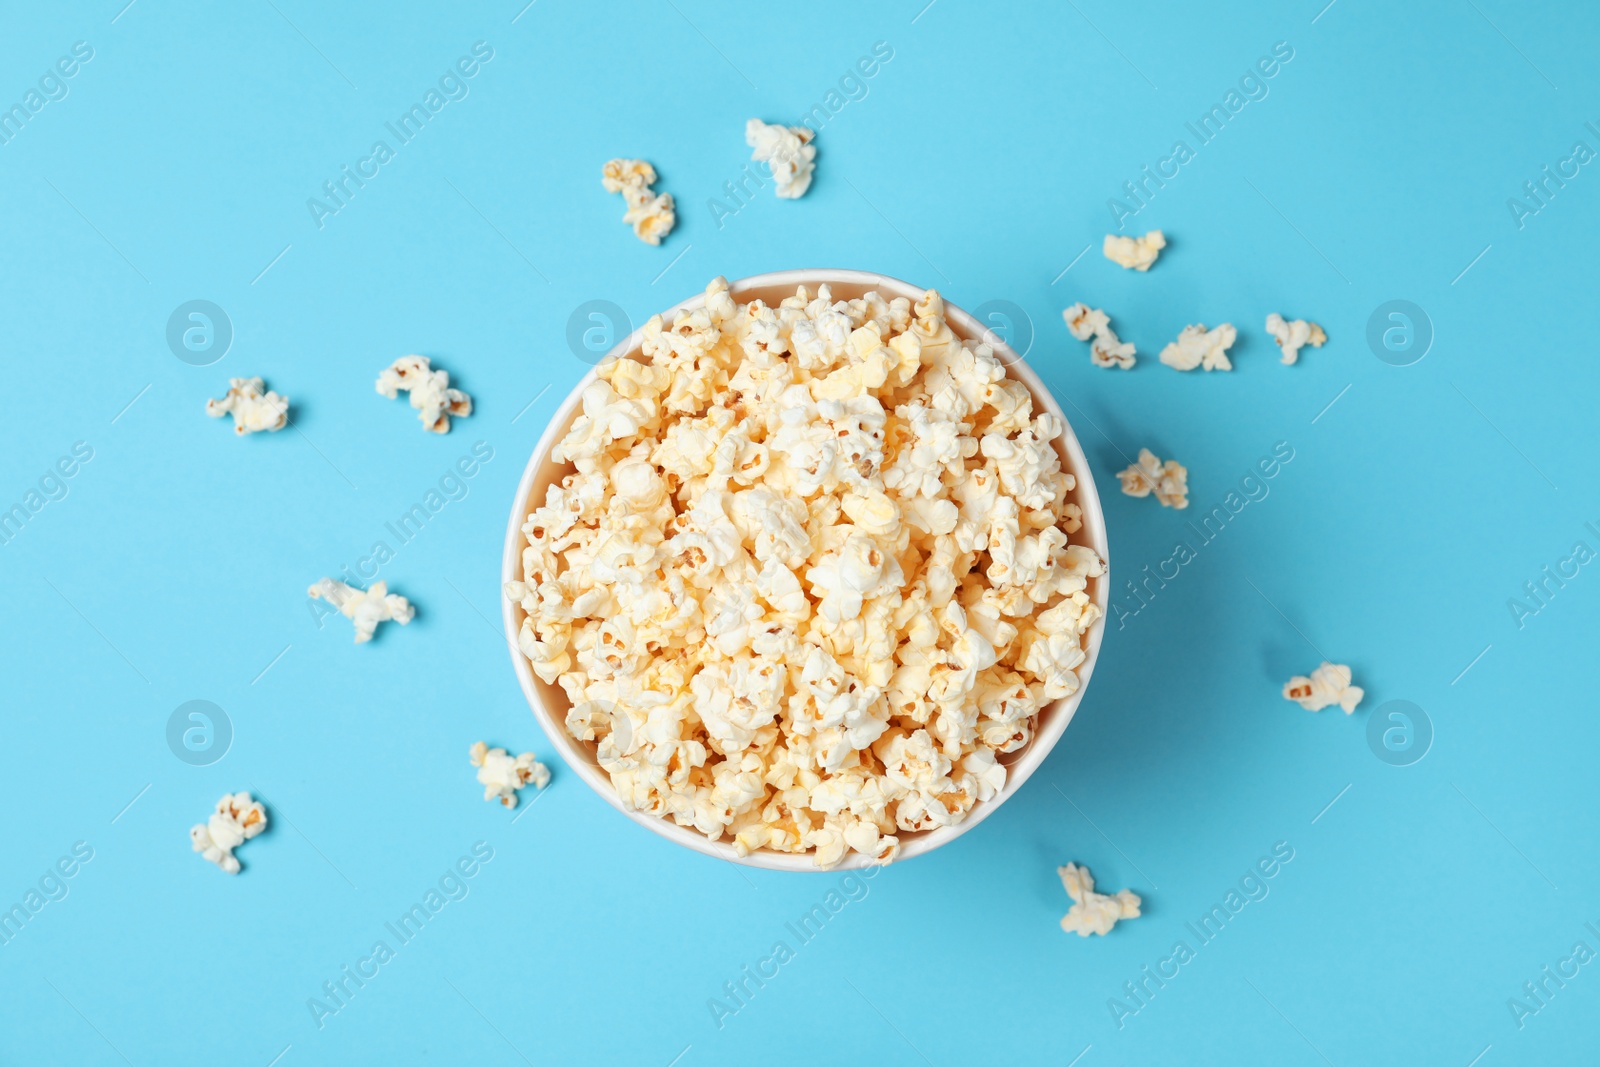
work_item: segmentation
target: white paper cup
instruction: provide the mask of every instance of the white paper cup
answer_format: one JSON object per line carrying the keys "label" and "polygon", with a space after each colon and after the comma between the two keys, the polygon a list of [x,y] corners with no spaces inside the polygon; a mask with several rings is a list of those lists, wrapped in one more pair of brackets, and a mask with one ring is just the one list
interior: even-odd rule
{"label": "white paper cup", "polygon": [[[594,744],[574,739],[564,724],[570,703],[561,687],[539,681],[516,641],[525,615],[520,604],[501,598],[505,635],[519,683],[538,722],[569,768],[608,803],[637,824],[690,849],[723,860],[771,870],[816,871],[810,853],[785,853],[762,849],[740,858],[728,840],[712,842],[699,832],[662,817],[637,812],[624,806],[596,758]],[[1081,684],[1075,693],[1040,710],[1033,740],[1023,749],[1000,758],[1008,768],[1007,782],[998,796],[975,805],[964,821],[954,826],[901,835],[898,862],[927,853],[974,828],[1019,790],[1059,741],[1086,692],[1103,638],[1110,578],[1109,573],[1088,583],[1087,592],[1102,614],[1085,636],[1085,662],[1076,670]],[[1075,475],[1077,484],[1071,499],[1083,509],[1083,526],[1072,542],[1089,546],[1109,562],[1103,511],[1086,457],[1061,408],[1032,369],[970,315],[946,301],[946,319],[953,332],[964,340],[988,339],[1011,377],[1023,383],[1033,396],[1035,411],[1046,410],[1060,417],[1067,428],[1056,443],[1064,469]],[[526,541],[520,530],[532,508],[543,503],[548,486],[573,471],[572,465],[553,462],[550,453],[578,415],[583,389],[597,378],[590,369],[561,404],[535,448],[516,491],[508,525],[502,565],[502,583],[522,579],[521,557]],[[835,300],[853,299],[874,288],[888,300],[901,295],[915,301],[922,297],[922,288],[895,279],[861,271],[818,269],[766,273],[730,283],[732,296],[743,303],[759,297],[773,307],[803,284],[814,294],[818,286],[828,284]],[[642,328],[615,347],[611,354],[638,357],[642,339]],[[859,869],[873,863],[868,857],[851,851],[833,870]],[[668,324],[680,310],[700,308],[705,295],[699,294],[662,313]]]}

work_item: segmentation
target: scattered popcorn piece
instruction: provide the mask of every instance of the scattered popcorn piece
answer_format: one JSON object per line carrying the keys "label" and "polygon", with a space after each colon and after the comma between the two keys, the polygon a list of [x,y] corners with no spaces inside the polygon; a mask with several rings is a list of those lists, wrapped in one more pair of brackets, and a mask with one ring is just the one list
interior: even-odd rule
{"label": "scattered popcorn piece", "polygon": [[324,599],[353,621],[355,629],[355,644],[370,641],[378,624],[384,621],[395,621],[402,625],[408,624],[414,616],[414,610],[405,597],[387,592],[386,581],[376,581],[364,592],[338,580],[323,578],[308,588],[308,595],[315,599]]}
{"label": "scattered popcorn piece", "polygon": [[498,799],[507,809],[517,805],[517,791],[531,782],[541,790],[549,783],[550,771],[529,752],[513,758],[502,748],[489,749],[485,742],[479,741],[472,746],[469,753],[472,765],[478,768],[477,781],[485,786],[484,800]]}
{"label": "scattered popcorn piece", "polygon": [[1350,715],[1364,697],[1364,689],[1351,685],[1352,673],[1348,666],[1324,662],[1308,676],[1294,676],[1283,688],[1283,698],[1299,703],[1306,710],[1315,712],[1336,704]]}
{"label": "scattered popcorn piece", "polygon": [[1303,320],[1286,321],[1280,314],[1273,312],[1266,318],[1265,328],[1278,344],[1282,352],[1281,362],[1290,366],[1297,362],[1299,350],[1305,346],[1320,347],[1327,339],[1324,330],[1319,325]]}
{"label": "scattered popcorn piece", "polygon": [[1135,362],[1135,348],[1131,342],[1121,342],[1109,328],[1104,333],[1096,337],[1091,344],[1091,362],[1096,366],[1106,368],[1131,369]]}
{"label": "scattered popcorn piece", "polygon": [[225,794],[217,803],[207,822],[193,826],[189,833],[193,850],[228,874],[238,874],[242,867],[232,851],[239,845],[261,833],[267,827],[267,817],[262,804],[253,800],[248,790],[233,794]]}
{"label": "scattered popcorn piece", "polygon": [[1090,308],[1082,302],[1078,302],[1063,311],[1063,318],[1072,336],[1077,340],[1086,341],[1106,330],[1109,325],[1109,318],[1104,311]]}
{"label": "scattered popcorn piece", "polygon": [[381,372],[376,382],[376,391],[386,398],[395,399],[400,391],[409,391],[411,406],[419,411],[419,418],[425,430],[440,434],[449,433],[451,416],[466,416],[472,413],[472,400],[464,391],[449,387],[449,377],[447,371],[430,369],[430,359],[420,355],[409,355],[400,358]]}
{"label": "scattered popcorn piece", "polygon": [[1112,896],[1094,891],[1094,879],[1087,868],[1071,863],[1057,870],[1065,889],[1073,903],[1068,912],[1061,920],[1061,928],[1067,932],[1076,932],[1081,937],[1107,934],[1119,920],[1140,917],[1141,898],[1127,889]]}
{"label": "scattered popcorn piece", "polygon": [[779,198],[794,199],[804,196],[812,180],[816,147],[810,143],[816,134],[808,127],[791,127],[767,124],[753,117],[746,123],[745,140],[753,148],[752,161],[766,162],[776,185],[775,193]]}
{"label": "scattered popcorn piece", "polygon": [[862,857],[890,863],[907,835],[957,825],[1006,789],[1003,757],[1030,744],[1043,707],[1078,690],[1086,636],[1102,615],[1090,585],[1106,568],[1091,546],[1071,543],[1084,524],[1075,479],[1057,451],[1065,425],[1002,366],[990,344],[956,337],[938,292],[889,300],[873,290],[848,301],[801,286],[784,300],[737,302],[721,277],[688,310],[644,324],[640,352],[603,362],[551,457],[567,467],[526,517],[520,577],[504,587],[523,615],[516,640],[536,676],[567,694],[566,730],[591,748],[624,806],[692,828],[744,856],[760,850],[808,854],[819,868]]}
{"label": "scattered popcorn piece", "polygon": [[1167,245],[1162,230],[1154,230],[1140,237],[1121,236],[1108,234],[1104,239],[1103,252],[1106,258],[1123,267],[1145,272],[1155,263],[1160,251]]}
{"label": "scattered popcorn piece", "polygon": [[637,237],[649,244],[656,245],[672,231],[676,221],[674,197],[669,193],[654,195],[634,196],[630,191],[627,195],[628,210],[624,214],[623,221],[632,226]]}
{"label": "scattered popcorn piece", "polygon": [[1227,349],[1236,341],[1237,331],[1233,325],[1225,323],[1210,331],[1202,324],[1185,326],[1176,341],[1167,345],[1160,355],[1161,362],[1181,371],[1189,371],[1201,366],[1206,371],[1220,370],[1229,371],[1233,368],[1227,356]]}
{"label": "scattered popcorn piece", "polygon": [[1105,312],[1090,308],[1080,302],[1063,311],[1063,317],[1072,335],[1080,341],[1091,340],[1091,361],[1094,365],[1107,368],[1131,369],[1135,363],[1135,346],[1131,343],[1121,342],[1109,325],[1109,319]]}
{"label": "scattered popcorn piece", "polygon": [[206,415],[216,418],[230,413],[233,417],[234,431],[239,436],[260,431],[277,431],[287,426],[289,399],[271,391],[263,393],[264,382],[262,378],[230,378],[230,389],[222,399],[208,399],[206,403]]}
{"label": "scattered popcorn piece", "polygon": [[1163,464],[1149,449],[1141,449],[1138,461],[1118,473],[1123,493],[1133,497],[1145,497],[1153,492],[1163,506],[1182,509],[1187,507],[1187,469],[1175,460],[1168,460]]}
{"label": "scattered popcorn piece", "polygon": [[616,158],[607,162],[602,168],[602,185],[607,192],[616,193],[623,192],[626,188],[653,185],[657,179],[656,172],[651,164],[644,160]]}
{"label": "scattered popcorn piece", "polygon": [[602,173],[602,183],[607,192],[623,194],[627,208],[623,221],[631,225],[639,239],[652,245],[659,245],[675,226],[675,203],[671,194],[655,194],[650,187],[658,180],[653,166],[645,161],[618,158],[605,163]]}

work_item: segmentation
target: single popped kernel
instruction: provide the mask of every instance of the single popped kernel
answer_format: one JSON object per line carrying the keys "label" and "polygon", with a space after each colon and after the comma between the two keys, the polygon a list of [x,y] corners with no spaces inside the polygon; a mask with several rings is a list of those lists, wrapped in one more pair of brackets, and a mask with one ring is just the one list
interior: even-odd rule
{"label": "single popped kernel", "polygon": [[267,827],[267,818],[263,805],[253,800],[248,790],[225,795],[217,802],[214,812],[206,822],[191,827],[190,836],[193,850],[228,874],[238,874],[242,867],[232,851],[239,845],[261,833]]}
{"label": "single popped kernel", "polygon": [[656,182],[657,176],[653,166],[645,160],[616,158],[607,162],[602,168],[602,184],[607,192],[618,193],[631,186],[650,186]]}
{"label": "single popped kernel", "polygon": [[425,430],[440,434],[449,433],[451,416],[466,416],[472,413],[472,400],[464,391],[449,387],[449,375],[445,370],[432,370],[429,358],[419,355],[409,355],[400,358],[381,372],[376,382],[376,391],[386,398],[395,399],[400,391],[409,391],[410,405],[419,411],[419,418]]}
{"label": "single popped kernel", "polygon": [[1306,710],[1315,712],[1336,704],[1350,715],[1364,697],[1364,689],[1351,685],[1352,673],[1348,666],[1324,662],[1308,676],[1294,676],[1283,688],[1283,698],[1299,703]]}
{"label": "single popped kernel", "polygon": [[1297,362],[1299,351],[1303,346],[1319,347],[1327,340],[1322,326],[1303,320],[1286,321],[1280,314],[1273,312],[1266,318],[1265,329],[1275,339],[1282,352],[1281,363],[1291,366]]}
{"label": "single popped kernel", "polygon": [[1128,342],[1121,342],[1109,324],[1109,319],[1104,311],[1091,308],[1080,302],[1064,310],[1062,316],[1075,339],[1091,341],[1091,362],[1096,366],[1108,368],[1131,369],[1135,363],[1135,346]]}
{"label": "single popped kernel", "polygon": [[623,194],[627,208],[623,221],[632,226],[637,237],[648,244],[657,245],[672,231],[676,221],[674,197],[669,193],[656,194],[650,187],[658,180],[653,166],[645,161],[618,158],[605,163],[602,173],[602,184],[606,191]]}
{"label": "single popped kernel", "polygon": [[1091,362],[1096,366],[1104,368],[1131,369],[1135,363],[1135,346],[1130,342],[1121,342],[1109,329],[1091,341]]}
{"label": "single popped kernel", "polygon": [[249,378],[231,378],[229,392],[222,399],[208,399],[206,403],[206,415],[216,418],[228,414],[232,414],[236,436],[261,431],[279,431],[288,424],[289,399],[271,391],[263,393],[264,381],[259,377]]}
{"label": "single popped kernel", "polygon": [[816,134],[809,128],[767,124],[754,117],[747,122],[745,136],[747,144],[753,149],[752,161],[766,162],[776,184],[775,193],[779,198],[794,199],[803,196],[808,189],[812,179],[816,147],[810,143]]}
{"label": "single popped kernel", "polygon": [[1226,351],[1237,339],[1237,331],[1233,325],[1225,323],[1210,331],[1202,324],[1185,326],[1176,341],[1167,345],[1160,355],[1161,362],[1181,371],[1190,371],[1200,366],[1207,371],[1219,370],[1230,371],[1232,367]]}
{"label": "single popped kernel", "polygon": [[515,807],[518,799],[517,791],[531,782],[538,789],[543,789],[549,782],[550,772],[530,751],[513,758],[502,748],[489,749],[485,742],[479,741],[470,748],[469,757],[473,766],[478,768],[477,781],[485,786],[484,800],[498,799],[507,808]]}
{"label": "single popped kernel", "polygon": [[1109,327],[1109,318],[1103,310],[1093,309],[1081,302],[1077,302],[1063,311],[1063,318],[1072,336],[1077,340],[1086,341],[1097,335]]}
{"label": "single popped kernel", "polygon": [[1118,473],[1123,493],[1133,497],[1145,497],[1153,492],[1163,506],[1182,509],[1187,507],[1187,469],[1175,460],[1168,460],[1163,464],[1149,449],[1141,449],[1138,461]]}
{"label": "single popped kernel", "polygon": [[622,220],[632,226],[637,237],[648,244],[657,245],[675,226],[676,219],[674,198],[670,193],[635,195],[631,189],[625,195],[628,208]]}
{"label": "single popped kernel", "polygon": [[623,805],[731,843],[734,852],[808,853],[821,868],[854,856],[887,863],[899,854],[903,834],[957,825],[1007,787],[1005,756],[1029,745],[1043,708],[1078,691],[1086,637],[1102,616],[1090,583],[1106,571],[1093,548],[1068,541],[1084,527],[1074,479],[1056,446],[1066,426],[1003,367],[989,344],[957,338],[935,290],[914,301],[871,292],[837,301],[826,285],[775,302],[735,300],[724,278],[713,279],[700,306],[645,323],[640,353],[603,362],[551,458],[570,467],[526,518],[520,577],[504,588],[524,613],[517,644],[537,677],[566,691],[568,733],[591,747]]}
{"label": "single popped kernel", "polygon": [[1107,259],[1125,268],[1146,272],[1154,264],[1160,252],[1167,244],[1162,230],[1154,230],[1140,237],[1106,235],[1103,245],[1103,253]]}
{"label": "single popped kernel", "polygon": [[359,590],[339,580],[324,578],[308,588],[308,595],[314,599],[324,599],[353,621],[355,629],[355,643],[363,643],[371,640],[378,624],[384,621],[395,621],[402,625],[408,624],[414,616],[414,609],[405,597],[387,592],[386,581],[376,581],[365,591]]}
{"label": "single popped kernel", "polygon": [[1127,889],[1112,895],[1095,892],[1093,877],[1087,868],[1071,863],[1058,869],[1063,885],[1073,903],[1068,912],[1061,920],[1061,928],[1067,932],[1076,932],[1081,937],[1107,934],[1119,920],[1140,917],[1141,898]]}

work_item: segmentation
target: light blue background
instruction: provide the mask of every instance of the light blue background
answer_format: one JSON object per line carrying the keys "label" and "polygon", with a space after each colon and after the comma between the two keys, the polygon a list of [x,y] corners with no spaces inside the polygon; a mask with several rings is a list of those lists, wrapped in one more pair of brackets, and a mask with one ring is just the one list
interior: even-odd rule
{"label": "light blue background", "polygon": [[[300,1],[12,7],[0,35],[0,101],[15,101],[79,39],[95,57],[0,153],[0,309],[7,374],[0,504],[8,507],[80,439],[95,456],[0,554],[5,692],[0,730],[0,900],[9,905],[79,840],[95,856],[0,954],[0,1063],[375,1063],[1026,1063],[1541,1064],[1593,1058],[1600,966],[1587,966],[1519,1029],[1506,1002],[1600,923],[1593,662],[1600,580],[1585,568],[1519,629],[1506,603],[1597,524],[1593,264],[1600,177],[1589,165],[1519,230],[1505,202],[1600,120],[1600,13],[1590,5],[1477,0],[985,5],[959,0],[782,7],[675,0],[610,8],[551,0],[332,9]],[[937,286],[958,305],[1013,300],[1036,332],[1029,359],[1068,406],[1106,503],[1117,583],[1153,563],[1281,440],[1296,457],[1106,648],[1078,717],[1041,772],[998,814],[945,850],[882,872],[720,1030],[706,1004],[841,879],[739,870],[630,826],[555,760],[553,784],[521,818],[482,800],[465,752],[477,740],[550,754],[519,693],[498,628],[498,563],[512,488],[548,416],[586,367],[565,344],[568,315],[585,300],[615,300],[636,322],[724,276],[806,266],[860,267]],[[357,559],[478,440],[495,456],[381,575],[419,606],[417,621],[359,649],[342,618],[317,627],[302,590]],[[719,226],[706,202],[746,163],[745,119],[796,120],[881,40],[895,55],[820,132],[816,184],[799,203],[762,195]],[[1128,226],[1165,228],[1173,244],[1148,276],[1115,269],[1097,251],[1113,197],[1281,40],[1294,57]],[[304,203],[481,39],[495,55],[454,102],[319,231]],[[319,1031],[306,1005],[479,840],[495,853],[469,887]],[[1280,840],[1295,850],[1269,887],[1119,1030],[1106,1006]],[[423,434],[411,409],[372,393],[377,370],[411,351],[432,355],[477,402],[446,438]],[[614,155],[649,158],[680,205],[679,227],[658,250],[635,241],[597,172]],[[1064,936],[1057,866],[1071,859],[1146,899],[1146,915],[1100,940]],[[234,789],[259,790],[274,820],[229,879],[190,852],[185,831]],[[239,440],[201,409],[234,375],[259,375],[294,401],[296,431]],[[200,297],[224,306],[237,333],[224,360],[202,369],[178,361],[163,338],[173,308]],[[1114,472],[1142,445],[1188,464],[1194,508],[1182,515],[1117,493]],[[225,759],[196,769],[167,750],[166,718],[191,698],[225,707],[236,733]],[[1424,307],[1437,336],[1422,362],[1395,368],[1367,347],[1368,315],[1396,297]],[[1367,747],[1368,716],[1393,698],[1421,705],[1437,734],[1421,763],[1392,768]],[[1368,697],[1356,715],[1303,713],[1277,691],[1322,656],[1352,665]],[[1154,355],[1187,322],[1238,324],[1234,374],[1173,374]],[[1058,314],[1077,298],[1105,308],[1142,359],[1132,374],[1094,369]],[[1274,309],[1324,323],[1331,340],[1285,368],[1260,323]]]}

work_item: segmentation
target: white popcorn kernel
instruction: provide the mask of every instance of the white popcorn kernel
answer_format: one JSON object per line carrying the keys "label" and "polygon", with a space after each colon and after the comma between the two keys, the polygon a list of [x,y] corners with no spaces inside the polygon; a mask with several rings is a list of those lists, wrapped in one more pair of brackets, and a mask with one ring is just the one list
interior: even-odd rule
{"label": "white popcorn kernel", "polygon": [[376,381],[376,392],[389,399],[396,399],[400,390],[409,392],[410,405],[419,411],[419,418],[425,430],[440,434],[449,433],[451,416],[463,417],[472,414],[472,400],[464,391],[450,387],[448,372],[430,369],[430,359],[419,355],[409,355],[400,358],[381,372]]}
{"label": "white popcorn kernel", "polygon": [[264,381],[261,377],[248,378],[231,378],[229,392],[222,399],[207,399],[205,413],[214,419],[230,413],[233,417],[234,431],[238,436],[261,431],[279,431],[288,424],[289,399],[271,391],[263,393]]}
{"label": "white popcorn kernel", "polygon": [[949,411],[916,401],[897,408],[895,414],[905,422],[910,435],[909,447],[902,447],[899,457],[884,473],[884,484],[904,497],[919,496],[931,499],[942,492],[942,480],[946,475],[957,477],[965,470],[965,461],[977,453],[977,443],[963,431],[963,422]]}
{"label": "white popcorn kernel", "polygon": [[1148,449],[1141,449],[1137,462],[1118,472],[1123,494],[1135,497],[1146,497],[1153,492],[1163,506],[1181,509],[1188,507],[1187,490],[1187,469],[1175,460],[1169,460],[1164,463]]}
{"label": "white popcorn kernel", "polygon": [[1109,324],[1109,318],[1104,311],[1090,308],[1080,302],[1064,310],[1062,316],[1075,339],[1091,341],[1091,362],[1096,366],[1108,368],[1131,369],[1135,363],[1135,346],[1131,343],[1121,342]]}
{"label": "white popcorn kernel", "polygon": [[1062,311],[1063,317],[1073,337],[1081,341],[1086,341],[1108,327],[1109,319],[1104,311],[1090,308],[1081,301]]}
{"label": "white popcorn kernel", "polygon": [[1125,268],[1146,272],[1152,266],[1167,243],[1162,230],[1153,230],[1140,237],[1106,235],[1103,244],[1103,253],[1107,259]]}
{"label": "white popcorn kernel", "polygon": [[607,162],[602,168],[602,183],[607,192],[623,194],[627,209],[622,221],[632,226],[637,237],[648,244],[657,245],[670,233],[676,222],[674,199],[671,194],[655,194],[650,187],[658,180],[653,166],[644,160],[618,159]]}
{"label": "white popcorn kernel", "polygon": [[1130,342],[1120,342],[1116,335],[1108,329],[1091,342],[1091,362],[1096,366],[1105,368],[1130,369],[1135,365],[1135,346]]}
{"label": "white popcorn kernel", "polygon": [[193,826],[190,831],[192,849],[227,873],[238,874],[242,867],[233,852],[240,844],[260,834],[267,826],[267,816],[262,804],[253,800],[248,790],[232,794],[225,794],[217,803],[207,822]]}
{"label": "white popcorn kernel", "polygon": [[489,749],[485,742],[479,741],[470,748],[469,755],[471,765],[478,768],[477,781],[485,786],[484,800],[498,799],[506,808],[515,808],[518,798],[517,791],[531,783],[540,791],[549,783],[550,772],[530,751],[513,758],[502,748]]}
{"label": "white popcorn kernel", "polygon": [[970,781],[970,789],[979,801],[987,801],[1003,790],[1007,775],[1006,767],[997,761],[992,751],[976,749],[962,759],[963,781]]}
{"label": "white popcorn kernel", "polygon": [[657,179],[656,172],[651,164],[644,160],[616,158],[604,164],[602,171],[602,184],[606,191],[616,194],[631,185],[653,185]]}
{"label": "white popcorn kernel", "polygon": [[1279,313],[1269,313],[1264,326],[1282,350],[1281,363],[1288,365],[1296,364],[1300,349],[1305,346],[1319,347],[1327,341],[1326,334],[1321,326],[1305,320],[1286,321]]}
{"label": "white popcorn kernel", "polygon": [[856,820],[843,832],[846,842],[852,850],[867,856],[876,862],[884,864],[892,862],[898,854],[901,843],[896,835],[881,833],[879,827],[872,823],[864,820]]}
{"label": "white popcorn kernel", "polygon": [[1232,367],[1226,351],[1236,341],[1237,331],[1233,325],[1225,323],[1210,331],[1202,324],[1187,325],[1180,333],[1178,339],[1165,347],[1159,357],[1161,362],[1180,371],[1190,371],[1199,366],[1208,372],[1215,370],[1231,371]]}
{"label": "white popcorn kernel", "polygon": [[1072,863],[1058,869],[1063,885],[1073,903],[1068,912],[1061,920],[1061,928],[1067,932],[1076,932],[1081,937],[1108,934],[1119,920],[1140,917],[1141,899],[1129,890],[1123,890],[1114,895],[1103,894],[1095,891],[1093,878],[1088,868]]}
{"label": "white popcorn kernel", "polygon": [[805,843],[814,850],[813,861],[816,867],[823,869],[831,868],[841,861],[848,848],[847,841],[842,831],[832,826],[826,825],[808,834]]}
{"label": "white popcorn kernel", "polygon": [[872,538],[863,534],[852,533],[838,549],[826,554],[805,573],[813,595],[821,599],[817,609],[820,616],[834,623],[855,618],[860,613],[864,599],[877,595],[881,586],[891,583],[898,586],[901,576],[900,569],[893,557],[887,556]]}
{"label": "white popcorn kernel", "polygon": [[[1076,628],[1064,628],[1054,631],[1038,630],[1021,644],[1023,651],[1018,666],[1040,679],[1042,698],[1047,701],[1060,699],[1075,693],[1080,685],[1075,670],[1086,658],[1081,646],[1081,640]],[[1015,751],[1027,742],[1027,735],[1016,730],[1020,723],[1008,717],[991,718],[992,728],[986,735],[986,743],[999,752]]]}
{"label": "white popcorn kernel", "polygon": [[674,199],[671,193],[637,195],[630,189],[625,194],[628,209],[623,216],[623,221],[632,226],[637,237],[646,243],[656,245],[674,229],[676,220]]}
{"label": "white popcorn kernel", "polygon": [[745,140],[752,149],[752,161],[767,163],[776,186],[775,192],[779,198],[798,199],[807,191],[812,179],[816,147],[810,143],[816,134],[809,128],[767,124],[753,117],[746,123]]}
{"label": "white popcorn kernel", "polygon": [[1364,688],[1351,685],[1352,673],[1348,666],[1324,662],[1308,676],[1295,676],[1283,687],[1283,698],[1299,703],[1306,710],[1315,712],[1336,704],[1350,715],[1364,697]]}
{"label": "white popcorn kernel", "polygon": [[404,596],[388,593],[386,581],[376,581],[363,592],[339,580],[323,578],[308,588],[310,598],[326,600],[354,623],[356,644],[371,641],[378,624],[384,621],[395,621],[402,625],[408,624],[414,616],[414,609]]}

